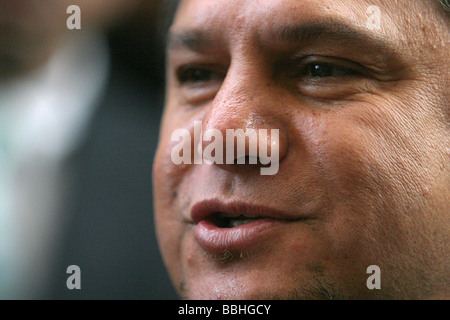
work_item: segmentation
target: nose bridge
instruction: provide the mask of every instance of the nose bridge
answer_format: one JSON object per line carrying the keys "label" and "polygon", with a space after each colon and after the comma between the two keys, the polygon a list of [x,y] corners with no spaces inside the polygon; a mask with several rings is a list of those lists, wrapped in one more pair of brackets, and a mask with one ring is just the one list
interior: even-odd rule
{"label": "nose bridge", "polygon": [[271,96],[268,91],[269,87],[263,70],[257,66],[256,62],[246,61],[243,58],[232,63],[225,79],[213,102],[212,107],[205,120],[205,125],[209,128],[215,128],[225,132],[226,129],[240,129],[251,128],[256,129],[264,123],[270,122],[264,115],[270,107],[270,102]]}
{"label": "nose bridge", "polygon": [[[269,87],[270,82],[263,68],[252,62],[239,61],[231,66],[223,83],[203,121],[203,132],[213,130],[220,133],[226,140],[220,154],[226,156],[223,161],[229,164],[234,158],[240,164],[244,164],[243,156],[252,158],[250,164],[256,164],[255,158],[259,158],[259,163],[267,164],[267,160],[278,163],[286,154],[288,147],[288,139],[283,124],[283,119],[281,114],[274,105],[279,98],[274,90]],[[202,144],[203,149],[207,149],[210,139]],[[233,145],[235,137],[237,145]],[[239,140],[244,143],[239,144]]]}

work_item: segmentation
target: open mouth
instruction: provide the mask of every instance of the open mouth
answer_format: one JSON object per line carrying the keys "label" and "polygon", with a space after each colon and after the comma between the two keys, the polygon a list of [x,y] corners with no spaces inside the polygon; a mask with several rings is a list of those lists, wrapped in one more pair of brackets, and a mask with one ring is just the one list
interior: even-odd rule
{"label": "open mouth", "polygon": [[257,220],[268,218],[261,216],[253,216],[241,214],[239,215],[232,215],[222,212],[215,212],[210,215],[209,220],[212,223],[216,226],[220,228],[232,228],[249,223],[253,222]]}
{"label": "open mouth", "polygon": [[264,242],[284,234],[291,224],[310,217],[278,210],[277,208],[237,201],[220,201],[217,199],[199,201],[191,207],[190,214],[190,219],[195,228],[193,230],[195,239],[200,246],[207,251],[220,254],[225,250],[232,252],[255,247]]}

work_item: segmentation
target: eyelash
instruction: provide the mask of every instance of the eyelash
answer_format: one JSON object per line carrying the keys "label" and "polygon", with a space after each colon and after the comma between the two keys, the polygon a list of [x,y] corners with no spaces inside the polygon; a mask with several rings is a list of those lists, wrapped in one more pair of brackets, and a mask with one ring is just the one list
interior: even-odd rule
{"label": "eyelash", "polygon": [[298,76],[302,77],[319,78],[330,78],[350,76],[360,76],[363,74],[357,70],[347,67],[342,66],[335,64],[324,62],[312,62],[314,63],[309,63],[303,66]]}
{"label": "eyelash", "polygon": [[[327,57],[309,56],[298,60],[296,59],[293,64],[288,64],[284,70],[291,74],[291,79],[295,79],[312,84],[317,83],[335,83],[335,81],[339,81],[343,78],[349,78],[347,79],[362,77],[366,75],[363,67],[354,62],[339,58]],[[194,87],[217,81],[221,82],[225,78],[226,72],[219,72],[208,66],[196,65],[195,64],[182,66],[176,70],[176,76],[180,85],[190,86]]]}
{"label": "eyelash", "polygon": [[202,83],[214,80],[219,80],[224,77],[217,72],[209,69],[206,67],[197,66],[193,65],[187,65],[189,66],[184,66],[178,69],[176,73],[179,84],[193,84],[193,85]]}

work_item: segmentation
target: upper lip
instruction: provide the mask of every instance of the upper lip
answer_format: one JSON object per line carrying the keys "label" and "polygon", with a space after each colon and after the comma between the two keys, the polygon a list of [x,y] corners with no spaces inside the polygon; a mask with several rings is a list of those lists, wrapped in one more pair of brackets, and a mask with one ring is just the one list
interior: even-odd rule
{"label": "upper lip", "polygon": [[257,205],[240,201],[229,201],[225,202],[215,199],[210,200],[204,200],[196,203],[191,207],[190,216],[193,223],[197,223],[201,221],[209,218],[212,214],[220,212],[220,213],[224,213],[230,216],[236,216],[243,215],[251,217],[263,217],[275,219],[290,220],[298,220],[306,217],[290,214],[277,209],[261,205]]}

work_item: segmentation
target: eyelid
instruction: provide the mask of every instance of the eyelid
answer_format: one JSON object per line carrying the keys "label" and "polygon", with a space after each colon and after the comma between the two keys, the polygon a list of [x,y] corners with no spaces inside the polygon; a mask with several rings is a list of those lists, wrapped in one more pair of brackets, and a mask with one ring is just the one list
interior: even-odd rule
{"label": "eyelid", "polygon": [[315,56],[311,55],[306,57],[295,58],[295,62],[305,66],[316,63],[319,64],[326,64],[340,68],[347,69],[364,76],[370,76],[370,71],[366,68],[360,64],[354,61],[348,60],[343,58],[324,56]]}
{"label": "eyelid", "polygon": [[192,82],[185,80],[182,79],[184,75],[185,72],[198,70],[211,73],[213,77],[210,81],[214,81],[222,79],[225,77],[225,72],[224,72],[218,67],[214,65],[202,64],[197,64],[193,63],[195,64],[188,64],[179,66],[175,68],[175,74],[177,79],[180,84],[186,84],[197,85],[204,82],[195,83],[197,82]]}
{"label": "eyelid", "polygon": [[[376,80],[376,76],[366,67],[357,62],[343,58],[317,55],[306,55],[301,57],[295,58],[293,62],[288,62],[284,67],[284,72],[289,78],[287,84],[290,89],[301,97],[307,97],[324,101],[329,100],[340,100],[352,95],[367,91],[368,86]],[[336,75],[320,77],[309,74],[309,67],[316,64],[325,64],[337,69]]]}

